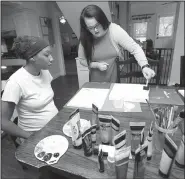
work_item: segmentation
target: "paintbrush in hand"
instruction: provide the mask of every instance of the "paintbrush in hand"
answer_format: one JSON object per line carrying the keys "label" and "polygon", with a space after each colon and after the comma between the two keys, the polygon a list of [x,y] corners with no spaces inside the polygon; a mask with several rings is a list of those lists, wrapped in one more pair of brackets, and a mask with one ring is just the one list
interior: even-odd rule
{"label": "paintbrush in hand", "polygon": [[143,86],[143,90],[149,90],[149,88],[148,84],[149,80],[147,78],[146,82],[146,86]]}

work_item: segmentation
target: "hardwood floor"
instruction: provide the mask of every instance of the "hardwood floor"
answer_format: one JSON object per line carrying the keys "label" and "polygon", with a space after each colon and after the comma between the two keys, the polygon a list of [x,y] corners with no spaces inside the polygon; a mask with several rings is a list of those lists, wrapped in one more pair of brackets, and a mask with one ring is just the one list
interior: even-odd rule
{"label": "hardwood floor", "polygon": [[[4,179],[38,179],[39,177],[39,173],[30,169],[26,170],[23,170],[21,166],[17,161],[15,158],[14,154],[16,149],[13,142],[12,141],[9,136],[5,136],[1,141],[1,178]],[[62,108],[77,91],[79,87],[78,86],[78,80],[77,75],[67,75],[64,77],[60,77],[56,79],[52,82],[52,87],[54,91],[55,95],[54,98],[55,104],[59,110]],[[56,179],[56,177],[53,178]],[[60,178],[61,179],[64,177]]]}

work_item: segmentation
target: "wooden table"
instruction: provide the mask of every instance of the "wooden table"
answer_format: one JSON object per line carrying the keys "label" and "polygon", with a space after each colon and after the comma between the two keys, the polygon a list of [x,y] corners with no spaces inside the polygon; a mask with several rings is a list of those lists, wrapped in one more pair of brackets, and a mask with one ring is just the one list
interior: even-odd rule
{"label": "wooden table", "polygon": [[[69,147],[66,153],[59,159],[58,163],[49,166],[43,162],[39,161],[34,155],[34,149],[37,143],[44,138],[51,135],[61,135],[65,136],[62,131],[63,126],[68,120],[70,114],[74,109],[64,107],[46,126],[39,131],[35,133],[18,148],[15,154],[17,160],[23,164],[40,170],[45,169],[52,171],[64,176],[68,176],[69,178],[73,178],[104,179],[116,179],[116,174],[108,175],[106,168],[106,157],[105,160],[105,172],[101,173],[98,171],[97,156],[85,157],[83,149],[78,150],[73,148],[71,138],[67,137],[69,143]],[[131,145],[130,144],[130,132],[129,123],[130,121],[141,122],[141,121],[146,122],[145,133],[145,137],[149,129],[150,124],[153,119],[152,114],[147,104],[141,104],[141,108],[143,112],[128,113],[130,112],[123,113],[105,112],[101,114],[111,114],[120,120],[121,124],[121,131],[126,128],[127,134],[127,146]],[[155,140],[157,140],[156,129],[154,131],[154,147],[152,160],[146,162],[145,178],[161,178],[158,173],[159,165],[161,157],[161,153],[155,149]],[[177,179],[184,178],[184,170],[179,168],[173,163],[172,171],[170,177],[172,179]],[[111,84],[86,83],[83,87],[109,88]],[[128,170],[127,177],[128,179],[133,178],[133,174],[134,160],[130,160]],[[91,119],[91,111],[84,110],[80,110],[80,114],[81,118],[89,120]],[[179,131],[174,135],[175,141],[178,146],[181,136],[180,129]]]}

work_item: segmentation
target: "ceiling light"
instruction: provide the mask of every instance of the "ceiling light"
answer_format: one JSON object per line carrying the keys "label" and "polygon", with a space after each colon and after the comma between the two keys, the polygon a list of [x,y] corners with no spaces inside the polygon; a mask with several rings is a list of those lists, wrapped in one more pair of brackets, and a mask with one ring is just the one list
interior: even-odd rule
{"label": "ceiling light", "polygon": [[1,66],[1,69],[6,69],[8,67],[6,66]]}
{"label": "ceiling light", "polygon": [[60,22],[63,24],[67,23],[66,22],[66,20],[63,15],[61,18],[60,16]]}

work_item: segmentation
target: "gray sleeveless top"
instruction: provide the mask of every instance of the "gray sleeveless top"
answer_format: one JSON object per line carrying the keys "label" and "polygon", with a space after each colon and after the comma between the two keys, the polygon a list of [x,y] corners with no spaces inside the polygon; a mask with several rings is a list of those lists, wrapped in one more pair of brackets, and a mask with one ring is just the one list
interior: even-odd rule
{"label": "gray sleeveless top", "polygon": [[108,82],[115,83],[117,79],[117,69],[115,59],[117,55],[117,53],[115,49],[110,40],[109,30],[104,36],[94,40],[94,51],[92,57],[92,61],[100,62],[103,61],[109,64],[109,65],[106,71],[101,71],[98,69],[91,68],[90,79],[91,77],[91,82]]}

